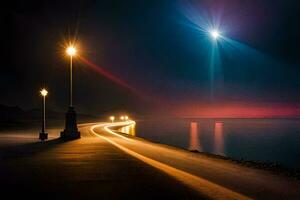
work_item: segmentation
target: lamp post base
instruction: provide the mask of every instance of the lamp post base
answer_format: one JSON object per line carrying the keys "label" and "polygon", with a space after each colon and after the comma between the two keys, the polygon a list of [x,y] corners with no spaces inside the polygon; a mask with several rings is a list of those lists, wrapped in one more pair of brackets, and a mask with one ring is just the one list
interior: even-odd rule
{"label": "lamp post base", "polygon": [[76,113],[74,107],[69,107],[69,108],[66,114],[66,118],[65,127],[64,131],[62,131],[60,137],[63,139],[69,140],[78,139],[80,138],[80,132],[78,131],[76,117]]}
{"label": "lamp post base", "polygon": [[44,140],[48,139],[48,133],[47,132],[43,132],[43,131],[39,133],[39,139],[43,141]]}

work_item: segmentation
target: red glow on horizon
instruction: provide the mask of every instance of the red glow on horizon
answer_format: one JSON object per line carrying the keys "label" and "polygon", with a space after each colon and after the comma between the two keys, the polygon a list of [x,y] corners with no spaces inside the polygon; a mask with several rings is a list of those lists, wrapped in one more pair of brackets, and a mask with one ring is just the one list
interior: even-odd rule
{"label": "red glow on horizon", "polygon": [[171,114],[173,115],[181,117],[219,118],[264,118],[285,117],[296,117],[300,116],[300,105],[281,104],[269,103],[270,104],[262,103],[234,103],[212,104],[207,104],[203,103],[196,105],[195,104],[180,106],[175,106],[174,112]]}

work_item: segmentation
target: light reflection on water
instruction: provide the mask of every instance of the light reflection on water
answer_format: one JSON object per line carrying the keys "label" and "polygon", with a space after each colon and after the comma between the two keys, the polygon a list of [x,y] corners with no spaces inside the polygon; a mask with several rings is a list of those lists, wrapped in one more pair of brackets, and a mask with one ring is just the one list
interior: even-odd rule
{"label": "light reflection on water", "polygon": [[121,128],[120,131],[120,132],[133,136],[137,135],[136,134],[136,129],[135,131],[136,127],[136,124],[132,124]]}
{"label": "light reflection on water", "polygon": [[214,153],[218,155],[225,155],[224,148],[224,141],[223,126],[223,122],[215,122],[214,135]]}
{"label": "light reflection on water", "polygon": [[200,130],[198,128],[198,123],[196,122],[191,122],[190,125],[190,136],[189,149],[191,150],[195,150],[202,151],[202,150],[199,139],[199,132]]}
{"label": "light reflection on water", "polygon": [[224,119],[220,120],[208,119],[166,119],[168,120],[145,121],[137,121],[137,136],[156,142],[162,143],[186,149],[195,150],[221,155],[228,156],[235,159],[256,160],[270,162],[278,162],[292,168],[300,168],[300,139],[300,119]]}
{"label": "light reflection on water", "polygon": [[[224,148],[223,122],[215,122],[214,127],[214,148],[213,153],[219,155],[225,155]],[[200,133],[201,135],[199,124],[196,122],[190,122],[190,130],[189,145],[188,149],[190,150],[194,150],[203,151],[202,146],[201,148]]]}

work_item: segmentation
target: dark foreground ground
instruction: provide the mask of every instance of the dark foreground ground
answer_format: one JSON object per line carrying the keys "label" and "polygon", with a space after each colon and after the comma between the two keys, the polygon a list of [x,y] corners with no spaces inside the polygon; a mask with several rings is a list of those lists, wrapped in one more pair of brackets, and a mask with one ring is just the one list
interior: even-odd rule
{"label": "dark foreground ground", "polygon": [[[23,198],[27,197],[45,199],[60,199],[64,198],[71,199],[90,199],[94,198],[105,199],[204,199],[199,194],[171,177],[156,169],[130,156],[104,141],[97,140],[83,130],[83,138],[75,141],[65,142],[55,139],[42,143],[38,141],[31,142],[33,138],[24,133],[26,138],[23,142],[11,141],[11,138],[6,138],[6,142],[2,142],[0,154],[0,186],[1,196],[8,195],[9,198]],[[59,130],[52,130],[53,137],[56,137]]]}

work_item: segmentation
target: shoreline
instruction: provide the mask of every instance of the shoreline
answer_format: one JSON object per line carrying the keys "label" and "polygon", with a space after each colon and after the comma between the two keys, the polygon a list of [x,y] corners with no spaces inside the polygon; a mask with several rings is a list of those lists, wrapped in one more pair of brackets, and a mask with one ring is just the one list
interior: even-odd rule
{"label": "shoreline", "polygon": [[234,164],[236,164],[247,167],[255,169],[263,170],[274,174],[283,176],[297,180],[300,180],[300,169],[293,169],[286,166],[278,162],[270,162],[264,161],[254,160],[236,159],[228,156],[224,156],[211,153],[207,152],[203,152],[196,150],[191,150],[170,145],[154,141],[144,138],[136,136],[133,136],[129,134],[119,131],[120,127],[116,127],[113,131],[124,136],[156,144],[164,146],[173,149],[177,149],[193,153],[196,155],[199,155],[204,156],[208,158],[217,159],[230,162]]}
{"label": "shoreline", "polygon": [[[162,143],[137,136],[133,136],[129,134],[124,133],[119,130],[122,127],[114,127],[113,131],[126,137],[132,138],[150,143],[156,144],[164,146],[168,148],[181,150],[193,153],[193,154],[208,157],[206,158],[218,159],[226,161],[243,166],[248,167],[255,169],[258,169],[270,172],[276,175],[280,175],[295,179],[296,180],[300,180],[300,169],[293,169],[286,166],[279,162],[270,162],[258,160],[236,159],[228,156],[224,156],[211,153],[207,152],[203,152],[198,150],[188,149],[174,146],[167,144]],[[27,132],[35,130],[39,131],[39,127],[36,123],[34,126],[23,126],[11,128],[12,127],[0,128],[0,137],[4,132],[4,134],[11,133],[15,131],[19,133],[22,131]],[[59,123],[53,123],[49,126],[49,130],[54,129],[64,128],[60,121],[56,121]],[[83,125],[84,123],[79,124]],[[37,137],[38,140],[38,134]]]}
{"label": "shoreline", "polygon": [[211,158],[225,160],[225,161],[229,161],[236,164],[256,169],[264,170],[270,172],[274,173],[276,175],[282,175],[296,180],[300,180],[300,169],[292,169],[287,167],[280,163],[274,162],[270,162],[254,160],[235,159],[227,156],[225,156],[214,154],[207,152],[201,152],[197,150],[187,150],[187,151],[204,156]]}
{"label": "shoreline", "polygon": [[[126,137],[132,138],[144,141],[148,143],[151,143],[163,146],[171,149],[175,149],[192,153],[195,155],[203,156],[208,158],[221,160],[247,167],[255,169],[263,170],[274,174],[283,176],[291,178],[296,180],[300,180],[300,169],[293,169],[286,166],[278,162],[271,162],[256,160],[236,159],[228,156],[224,156],[206,152],[178,147],[167,144],[154,141],[145,138],[129,135],[131,134],[124,133],[119,130],[122,127],[116,127],[112,130],[115,132]],[[0,135],[3,133],[12,133],[14,130],[21,134],[21,131],[26,131],[24,132],[40,129],[36,124],[33,126],[29,126],[23,127],[25,126],[16,127],[12,128],[0,129]],[[53,123],[49,126],[49,130],[63,128],[61,121],[57,121],[56,120],[57,124]],[[85,123],[81,123],[82,126]],[[36,138],[38,140],[38,134]]]}

